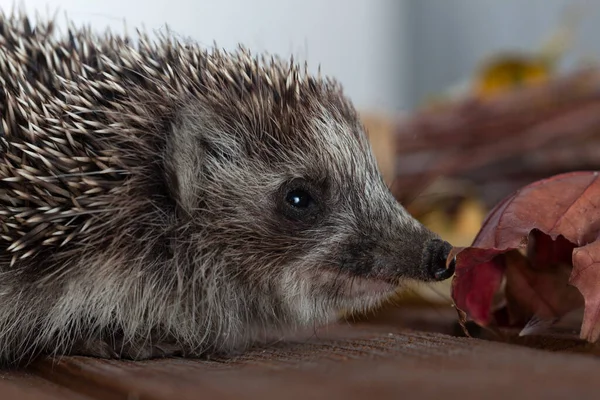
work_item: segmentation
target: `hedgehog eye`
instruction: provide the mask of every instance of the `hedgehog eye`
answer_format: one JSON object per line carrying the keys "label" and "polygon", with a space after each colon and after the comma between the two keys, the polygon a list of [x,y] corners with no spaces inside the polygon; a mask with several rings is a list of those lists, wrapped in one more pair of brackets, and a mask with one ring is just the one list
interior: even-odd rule
{"label": "hedgehog eye", "polygon": [[288,191],[284,200],[291,206],[298,209],[305,209],[311,206],[314,202],[312,197],[308,191],[301,189],[293,189],[295,190]]}
{"label": "hedgehog eye", "polygon": [[314,189],[311,185],[304,181],[300,182],[296,181],[287,184],[282,187],[279,196],[279,212],[289,219],[300,222],[312,223],[320,210],[320,205]]}

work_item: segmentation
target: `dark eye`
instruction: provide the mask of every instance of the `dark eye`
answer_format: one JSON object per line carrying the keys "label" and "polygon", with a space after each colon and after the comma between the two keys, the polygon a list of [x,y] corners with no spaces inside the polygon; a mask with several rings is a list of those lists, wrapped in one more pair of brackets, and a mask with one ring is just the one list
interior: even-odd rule
{"label": "dark eye", "polygon": [[286,194],[285,201],[290,205],[295,208],[300,209],[305,209],[310,207],[314,201],[311,196],[306,190],[300,189],[296,189],[290,191]]}
{"label": "dark eye", "polygon": [[277,209],[279,213],[286,217],[286,219],[304,223],[313,223],[322,211],[322,206],[323,196],[319,187],[311,183],[304,180],[295,180],[282,185],[277,195]]}

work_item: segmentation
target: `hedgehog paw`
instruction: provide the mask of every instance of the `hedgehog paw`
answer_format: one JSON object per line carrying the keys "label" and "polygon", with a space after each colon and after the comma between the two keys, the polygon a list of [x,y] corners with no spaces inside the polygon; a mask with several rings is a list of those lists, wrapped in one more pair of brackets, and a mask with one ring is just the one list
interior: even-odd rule
{"label": "hedgehog paw", "polygon": [[101,358],[110,359],[117,359],[121,358],[115,349],[107,342],[103,340],[99,339],[89,339],[77,342],[70,350],[69,355],[76,356],[81,356]]}

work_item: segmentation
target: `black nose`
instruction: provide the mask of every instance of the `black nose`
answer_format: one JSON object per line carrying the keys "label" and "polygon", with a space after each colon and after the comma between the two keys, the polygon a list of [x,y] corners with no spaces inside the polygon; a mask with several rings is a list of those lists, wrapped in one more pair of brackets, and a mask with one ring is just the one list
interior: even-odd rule
{"label": "black nose", "polygon": [[454,274],[455,270],[455,258],[446,267],[446,262],[449,254],[452,249],[452,245],[445,241],[438,239],[434,239],[428,242],[424,250],[422,261],[422,268],[427,272],[431,279],[438,281],[446,280]]}

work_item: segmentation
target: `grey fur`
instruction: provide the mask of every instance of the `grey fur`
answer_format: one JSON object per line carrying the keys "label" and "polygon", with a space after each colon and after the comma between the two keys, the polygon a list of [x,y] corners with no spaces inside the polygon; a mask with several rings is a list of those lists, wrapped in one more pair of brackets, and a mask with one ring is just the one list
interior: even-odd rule
{"label": "grey fur", "polygon": [[[68,34],[56,37],[52,21],[38,21],[33,27],[23,15],[0,15],[0,39],[0,361],[5,364],[24,363],[41,354],[72,354],[139,359],[176,354],[196,356],[241,350],[265,337],[333,321],[341,310],[363,310],[381,303],[403,279],[430,280],[421,265],[424,244],[436,236],[414,220],[393,198],[381,178],[356,112],[335,81],[312,76],[292,62],[254,58],[244,49],[231,53],[181,44],[167,36],[153,43],[143,34],[137,47],[124,37],[93,35],[89,29],[70,27]],[[299,177],[318,187],[324,206],[315,222],[302,225],[284,218],[278,210],[281,186]]]}

